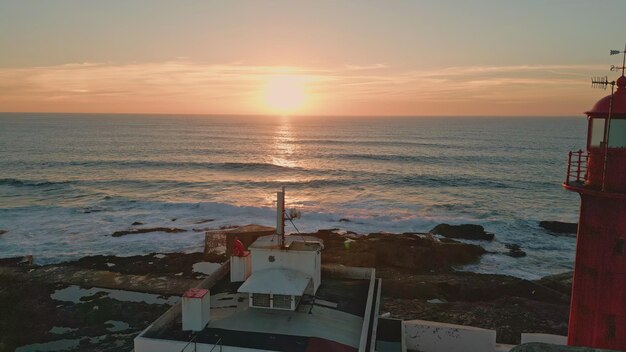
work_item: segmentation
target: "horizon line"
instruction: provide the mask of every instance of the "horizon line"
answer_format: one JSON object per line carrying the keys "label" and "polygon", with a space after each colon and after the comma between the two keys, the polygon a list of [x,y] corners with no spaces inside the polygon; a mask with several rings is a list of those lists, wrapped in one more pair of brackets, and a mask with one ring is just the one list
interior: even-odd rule
{"label": "horizon line", "polygon": [[170,113],[148,112],[64,112],[8,111],[0,111],[0,114],[50,114],[59,115],[63,114],[68,115],[147,115],[170,116],[175,115],[205,117],[288,117],[292,118],[327,117],[332,117],[347,118],[352,117],[375,118],[422,118],[445,117],[465,117],[470,118],[474,117],[495,118],[519,118],[523,117],[528,118],[557,118],[580,117],[587,117],[583,112],[578,115],[566,115],[562,114],[548,115],[498,115],[494,114],[490,115],[471,114],[465,115],[372,115],[350,114],[295,114],[291,115],[287,114],[246,114],[224,113]]}

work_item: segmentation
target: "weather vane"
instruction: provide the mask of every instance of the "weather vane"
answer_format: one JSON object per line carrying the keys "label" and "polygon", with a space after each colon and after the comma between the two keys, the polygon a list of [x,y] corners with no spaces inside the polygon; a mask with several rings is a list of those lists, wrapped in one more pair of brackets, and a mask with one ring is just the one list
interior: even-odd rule
{"label": "weather vane", "polygon": [[610,55],[614,55],[623,54],[623,60],[622,65],[621,67],[619,66],[611,65],[611,71],[618,71],[621,69],[622,73],[622,77],[624,75],[624,71],[626,67],[626,45],[624,51],[616,50],[610,50]]}
{"label": "weather vane", "polygon": [[[604,77],[592,77],[592,87],[606,89],[607,86],[610,85],[614,87],[616,83],[615,81],[608,81],[608,77],[606,76]],[[616,55],[623,54],[623,59],[622,66],[611,65],[610,71],[617,71],[621,70],[623,77],[626,67],[626,44],[623,51],[617,50],[610,50],[610,55]]]}

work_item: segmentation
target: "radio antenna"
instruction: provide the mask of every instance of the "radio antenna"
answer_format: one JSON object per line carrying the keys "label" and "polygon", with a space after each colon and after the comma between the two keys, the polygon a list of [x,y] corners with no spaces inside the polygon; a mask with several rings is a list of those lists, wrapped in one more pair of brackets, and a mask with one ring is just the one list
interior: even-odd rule
{"label": "radio antenna", "polygon": [[591,81],[592,83],[592,88],[606,89],[608,85],[615,85],[615,81],[613,81],[609,82],[607,76],[603,77],[592,77]]}

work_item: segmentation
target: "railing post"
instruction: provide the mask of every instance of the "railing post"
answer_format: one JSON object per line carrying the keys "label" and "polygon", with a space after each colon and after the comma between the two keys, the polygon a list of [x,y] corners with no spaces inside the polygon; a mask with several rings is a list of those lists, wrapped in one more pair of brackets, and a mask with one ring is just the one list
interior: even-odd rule
{"label": "railing post", "polygon": [[566,176],[566,184],[569,184],[570,178],[571,167],[572,151],[570,151],[568,155],[567,171]]}
{"label": "railing post", "polygon": [[578,153],[578,157],[577,174],[577,181],[580,181],[581,165],[582,150],[580,150],[576,153]]}

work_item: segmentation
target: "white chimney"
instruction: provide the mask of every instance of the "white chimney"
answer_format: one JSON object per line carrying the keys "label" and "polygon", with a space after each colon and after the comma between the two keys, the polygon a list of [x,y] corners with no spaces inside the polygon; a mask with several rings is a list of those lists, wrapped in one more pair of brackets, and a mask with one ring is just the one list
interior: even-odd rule
{"label": "white chimney", "polygon": [[210,319],[210,295],[209,290],[193,288],[185,292],[182,298],[182,329],[185,331],[191,330],[192,331],[202,331],[208,323]]}

